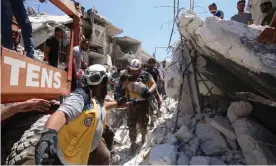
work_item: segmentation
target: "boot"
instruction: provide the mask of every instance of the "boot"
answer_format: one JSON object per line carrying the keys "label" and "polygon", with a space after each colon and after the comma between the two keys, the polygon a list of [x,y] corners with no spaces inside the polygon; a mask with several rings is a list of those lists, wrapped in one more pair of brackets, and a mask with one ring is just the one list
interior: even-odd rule
{"label": "boot", "polygon": [[150,129],[154,128],[154,124],[152,120],[150,124]]}
{"label": "boot", "polygon": [[146,134],[142,134],[142,139],[141,143],[144,144],[146,139]]}
{"label": "boot", "polygon": [[138,146],[136,142],[133,142],[130,147],[130,155],[134,155],[136,151]]}

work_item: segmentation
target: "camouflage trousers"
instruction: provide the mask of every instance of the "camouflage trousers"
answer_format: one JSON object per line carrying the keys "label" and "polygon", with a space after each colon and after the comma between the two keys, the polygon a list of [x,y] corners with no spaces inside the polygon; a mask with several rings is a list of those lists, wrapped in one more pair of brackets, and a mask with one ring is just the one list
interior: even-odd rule
{"label": "camouflage trousers", "polygon": [[149,120],[149,105],[148,101],[144,101],[139,103],[133,104],[131,104],[128,109],[127,116],[128,116],[127,123],[129,130],[129,137],[131,141],[132,142],[136,142],[137,134],[137,123],[139,128],[139,129],[143,136],[147,134],[147,127]]}

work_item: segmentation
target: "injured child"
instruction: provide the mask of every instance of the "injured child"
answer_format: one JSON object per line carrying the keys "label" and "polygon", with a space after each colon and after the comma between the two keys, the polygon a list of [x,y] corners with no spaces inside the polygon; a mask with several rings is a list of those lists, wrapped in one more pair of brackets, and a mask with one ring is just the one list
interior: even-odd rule
{"label": "injured child", "polygon": [[[141,95],[146,91],[148,90],[148,87],[143,83],[141,79],[136,79],[138,80],[134,81],[131,80],[129,75],[123,74],[122,74],[120,78],[120,81],[122,89],[127,89],[128,92],[132,93],[136,93],[140,95]],[[152,110],[158,110],[158,106],[157,101],[154,95],[152,93],[147,99]],[[140,99],[137,96],[138,100]]]}

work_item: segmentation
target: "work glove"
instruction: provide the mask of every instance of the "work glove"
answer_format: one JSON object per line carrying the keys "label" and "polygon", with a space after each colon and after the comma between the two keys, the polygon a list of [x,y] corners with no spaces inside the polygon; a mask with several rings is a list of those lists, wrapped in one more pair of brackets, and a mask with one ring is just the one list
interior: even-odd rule
{"label": "work glove", "polygon": [[57,147],[58,139],[56,130],[52,129],[45,129],[47,130],[43,131],[42,135],[36,146],[35,151],[35,164],[38,165],[44,164],[49,164],[53,163],[53,162],[57,156]]}
{"label": "work glove", "polygon": [[147,98],[151,95],[150,91],[147,90],[141,94],[142,97]]}
{"label": "work glove", "polygon": [[126,97],[123,97],[119,98],[117,102],[118,104],[118,106],[120,106],[126,103],[127,102],[127,98]]}

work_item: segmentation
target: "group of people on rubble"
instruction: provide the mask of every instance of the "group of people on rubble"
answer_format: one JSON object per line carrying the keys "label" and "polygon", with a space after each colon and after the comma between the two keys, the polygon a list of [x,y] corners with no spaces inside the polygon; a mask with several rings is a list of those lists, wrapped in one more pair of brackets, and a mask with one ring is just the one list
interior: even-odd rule
{"label": "group of people on rubble", "polygon": [[[129,136],[131,143],[130,153],[133,154],[138,146],[136,141],[137,137],[137,124],[142,135],[142,144],[145,142],[150,115],[151,119],[151,128],[153,124],[152,120],[154,108],[158,111],[161,105],[161,99],[157,89],[157,82],[160,78],[157,70],[154,65],[157,62],[153,58],[149,60],[149,67],[145,70],[141,69],[142,63],[137,59],[133,59],[130,63],[127,69],[121,72],[119,86],[123,93],[117,94],[116,100],[112,101],[106,101],[105,97],[107,93],[107,87],[109,80],[109,73],[105,66],[98,64],[93,65],[87,68],[82,76],[82,82],[84,86],[78,88],[68,95],[56,112],[51,115],[47,122],[39,142],[37,144],[35,154],[36,160],[36,164],[42,164],[51,158],[53,164],[94,164],[99,165],[101,164],[108,165],[110,161],[110,151],[112,147],[112,143],[114,134],[110,134],[106,137],[103,136],[106,126],[105,121],[106,111],[111,108],[122,107],[127,107],[127,124],[129,128]],[[158,102],[158,106],[153,105]]]}
{"label": "group of people on rubble", "polygon": [[[148,62],[148,67],[142,70],[142,63],[137,59],[133,59],[126,70],[121,71],[119,75],[120,79],[118,88],[119,87],[123,93],[117,94],[116,100],[112,101],[105,100],[110,76],[108,69],[103,65],[95,64],[85,69],[85,71],[81,76],[82,86],[77,86],[77,88],[68,95],[58,109],[50,117],[46,123],[45,128],[41,133],[41,137],[36,146],[35,153],[35,164],[77,164],[106,165],[110,164],[110,151],[112,150],[114,133],[106,123],[106,112],[112,108],[120,107],[127,108],[127,124],[129,128],[129,136],[131,143],[130,154],[134,154],[138,146],[136,141],[137,137],[137,124],[142,135],[142,145],[145,141],[148,127],[153,127],[153,115],[155,110],[160,117],[161,97],[157,89],[157,84],[163,81],[155,65],[157,64],[156,60],[152,58]],[[2,120],[7,119],[17,113],[29,111],[34,109],[39,111],[46,112],[52,104],[46,100],[40,99],[32,99],[25,102],[21,102],[1,110],[1,114]],[[151,122],[149,125],[149,116]]]}
{"label": "group of people on rubble", "polygon": [[[155,59],[151,58],[148,62],[148,66],[142,69],[142,63],[137,59],[133,59],[130,63],[127,69],[117,73],[120,77],[119,84],[115,90],[115,101],[105,101],[110,76],[106,67],[99,64],[95,64],[88,67],[83,57],[83,53],[88,49],[89,44],[88,40],[83,39],[80,45],[73,48],[73,69],[72,92],[68,95],[58,109],[51,115],[46,124],[35,150],[35,164],[77,164],[106,165],[110,164],[110,150],[112,149],[114,133],[106,123],[106,112],[112,108],[122,107],[127,108],[127,124],[129,128],[129,135],[131,143],[131,153],[133,154],[138,147],[137,140],[137,124],[142,135],[142,143],[145,143],[148,127],[154,127],[154,111],[157,111],[157,116],[160,116],[160,109],[162,101],[161,95],[165,96],[164,85],[164,76],[163,71],[156,68],[157,63]],[[11,5],[10,11],[0,11],[8,16],[13,13],[21,27],[25,47],[28,57],[33,58],[34,54],[33,47],[31,40],[31,34],[28,30],[31,26],[28,16],[24,15],[24,4],[19,0],[1,0],[3,10],[3,3],[8,1],[12,3],[5,3],[4,6]],[[17,113],[32,110],[47,111],[50,107],[50,102],[42,99],[33,99],[25,102],[21,102],[12,106],[1,110],[2,121]],[[56,27],[54,36],[47,39],[44,50],[45,60],[52,66],[57,67],[60,44],[62,37],[62,28]],[[270,25],[275,30],[276,24],[275,11],[270,0],[264,0],[260,7],[266,15],[261,25]],[[254,23],[251,14],[244,12],[245,1],[239,0],[237,6],[239,12],[230,19],[248,25]],[[2,39],[2,46],[12,49],[10,30],[1,28]],[[225,14],[217,8],[214,3],[208,7],[212,14],[223,19]],[[266,41],[269,36],[265,30],[260,37],[260,41]],[[9,19],[5,20],[7,25],[10,25]],[[275,41],[275,34],[272,40]],[[161,66],[165,67],[164,62]],[[11,9],[17,11],[12,12]]]}
{"label": "group of people on rubble", "polygon": [[[232,20],[243,24],[250,25],[254,23],[254,21],[250,12],[249,11],[245,11],[246,1],[247,0],[238,0],[237,5],[238,13],[231,17],[231,21]],[[260,7],[261,11],[264,15],[264,17],[261,23],[262,26],[269,25],[273,19],[274,13],[275,15],[276,7],[271,6],[273,5],[271,0],[261,0]],[[222,10],[218,10],[217,7],[218,6],[214,3],[210,4],[209,7],[208,6],[210,13],[219,18],[224,19],[224,13]]]}
{"label": "group of people on rubble", "polygon": [[[1,30],[1,42],[3,46],[13,51],[13,46],[14,44],[12,40],[12,29],[10,28],[12,24],[13,14],[22,31],[22,33],[26,55],[31,58],[35,58],[34,45],[32,39],[32,26],[30,21],[28,17],[27,11],[24,5],[24,0],[1,0],[1,16],[6,19],[2,19]],[[264,16],[264,17],[261,23],[262,26],[268,25],[271,27],[266,29],[260,37],[259,41],[265,43],[275,43],[276,41],[275,37],[276,32],[275,28],[276,28],[275,22],[276,18],[276,7],[271,6],[273,5],[271,0],[261,0],[260,8]],[[60,49],[60,42],[62,39],[62,28],[57,27],[55,30],[55,35],[47,40],[44,50],[45,61],[51,65],[57,67],[58,57]],[[244,10],[246,5],[246,0],[238,0],[237,5],[238,13],[231,17],[231,20],[242,23],[243,24],[250,25],[254,23],[254,21],[250,12]],[[218,10],[216,3],[211,3],[208,8],[211,14],[220,18],[224,20],[224,13],[222,10]],[[45,2],[45,0],[40,0],[41,3]],[[57,52],[58,54],[53,54]]]}
{"label": "group of people on rubble", "polygon": [[[276,43],[276,7],[273,7],[272,1],[270,0],[259,0],[261,1],[260,5],[260,9],[261,11],[264,15],[264,17],[261,23],[262,26],[271,26],[264,30],[262,34],[258,37],[258,41],[265,44]],[[238,0],[237,5],[238,13],[231,17],[231,20],[247,25],[250,25],[254,23],[254,21],[250,12],[246,11],[245,12],[246,1],[244,0]],[[216,5],[217,4],[213,3],[208,6],[210,13],[214,16],[221,18],[219,19],[224,19],[224,13],[222,10],[218,10]]]}

